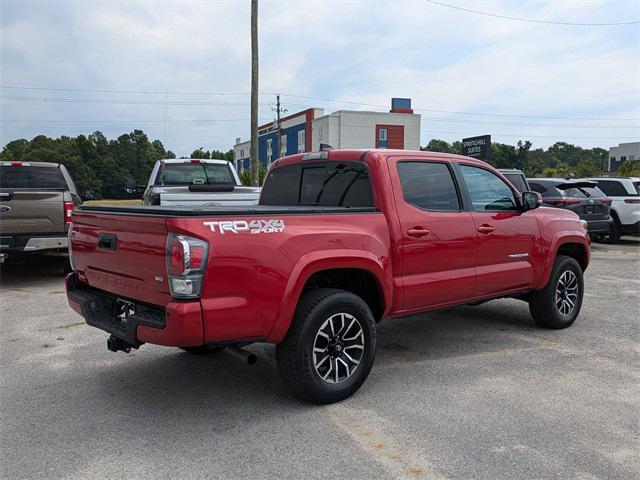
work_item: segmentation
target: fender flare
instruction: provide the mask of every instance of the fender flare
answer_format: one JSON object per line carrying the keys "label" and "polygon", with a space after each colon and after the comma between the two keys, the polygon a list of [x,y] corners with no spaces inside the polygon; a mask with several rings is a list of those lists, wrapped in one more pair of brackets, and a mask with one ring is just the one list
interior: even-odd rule
{"label": "fender flare", "polygon": [[584,261],[585,265],[584,269],[586,270],[590,260],[590,240],[586,237],[575,233],[575,231],[562,231],[555,233],[551,240],[549,249],[543,264],[543,268],[541,277],[536,289],[540,289],[545,287],[549,281],[558,252],[561,246],[568,244],[576,244],[580,245],[584,248],[585,254]]}
{"label": "fender flare", "polygon": [[346,249],[332,249],[312,252],[305,254],[297,261],[292,270],[285,288],[272,329],[267,337],[266,341],[270,343],[279,343],[286,336],[304,286],[312,275],[320,271],[336,269],[359,269],[364,270],[373,275],[379,287],[383,300],[384,307],[383,318],[391,307],[392,297],[392,282],[390,269],[385,270],[381,259],[369,251]]}

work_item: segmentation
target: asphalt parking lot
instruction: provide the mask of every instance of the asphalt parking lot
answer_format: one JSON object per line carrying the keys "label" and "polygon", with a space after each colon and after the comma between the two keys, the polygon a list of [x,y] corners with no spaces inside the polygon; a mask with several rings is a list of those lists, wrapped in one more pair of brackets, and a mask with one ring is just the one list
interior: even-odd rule
{"label": "asphalt parking lot", "polygon": [[105,333],[89,327],[67,306],[62,275],[55,260],[3,264],[1,284],[1,472],[3,478],[228,478],[232,479],[299,478],[550,479],[634,479],[640,477],[640,241],[628,240],[617,246],[594,245],[592,264],[586,273],[586,292],[582,314],[570,330],[546,331],[534,326],[525,303],[514,300],[501,300],[385,322],[379,326],[378,355],[370,378],[356,395],[340,404],[318,407],[293,398],[277,376],[273,347],[256,345],[249,348],[259,354],[260,361],[251,368],[226,352],[210,357],[194,356],[176,349],[147,345],[130,354],[107,352]]}

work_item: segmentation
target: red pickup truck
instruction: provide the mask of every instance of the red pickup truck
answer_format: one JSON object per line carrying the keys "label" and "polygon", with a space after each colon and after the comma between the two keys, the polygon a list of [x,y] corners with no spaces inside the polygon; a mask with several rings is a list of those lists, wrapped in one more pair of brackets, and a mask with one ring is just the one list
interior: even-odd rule
{"label": "red pickup truck", "polygon": [[491,166],[471,158],[439,153],[384,150],[335,150],[294,155],[277,160],[270,167],[258,206],[245,208],[209,207],[193,210],[176,207],[82,207],[73,213],[69,244],[74,272],[66,277],[69,304],[92,325],[110,333],[109,349],[129,351],[145,342],[181,348],[193,353],[210,353],[255,342],[275,343],[278,368],[285,383],[298,395],[318,403],[336,402],[354,393],[368,377],[376,351],[376,323],[382,320],[455,305],[478,303],[495,298],[514,297],[528,302],[534,321],[544,328],[565,328],[573,323],[580,311],[583,295],[583,273],[589,263],[590,243],[584,223],[572,211],[541,207],[539,193],[520,193]]}

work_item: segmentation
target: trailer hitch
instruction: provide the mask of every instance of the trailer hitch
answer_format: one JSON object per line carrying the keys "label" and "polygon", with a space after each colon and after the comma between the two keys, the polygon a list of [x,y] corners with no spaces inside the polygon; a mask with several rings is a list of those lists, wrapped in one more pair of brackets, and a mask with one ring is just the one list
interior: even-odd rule
{"label": "trailer hitch", "polygon": [[111,334],[107,341],[107,347],[109,351],[115,352],[119,351],[123,351],[128,354],[132,348],[138,349],[141,343],[132,344],[121,339]]}

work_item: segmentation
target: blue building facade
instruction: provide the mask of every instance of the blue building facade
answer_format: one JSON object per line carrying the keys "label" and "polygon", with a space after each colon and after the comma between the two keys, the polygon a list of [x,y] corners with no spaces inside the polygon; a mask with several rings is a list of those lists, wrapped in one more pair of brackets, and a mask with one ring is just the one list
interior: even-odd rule
{"label": "blue building facade", "polygon": [[[278,134],[275,122],[260,126],[258,130],[258,159],[265,168],[280,157],[297,153],[311,151],[311,144],[312,122],[317,113],[323,114],[321,109],[307,109],[281,119],[282,146],[278,145]],[[234,148],[236,167],[239,171],[250,168],[250,141],[243,142],[237,139]]]}

